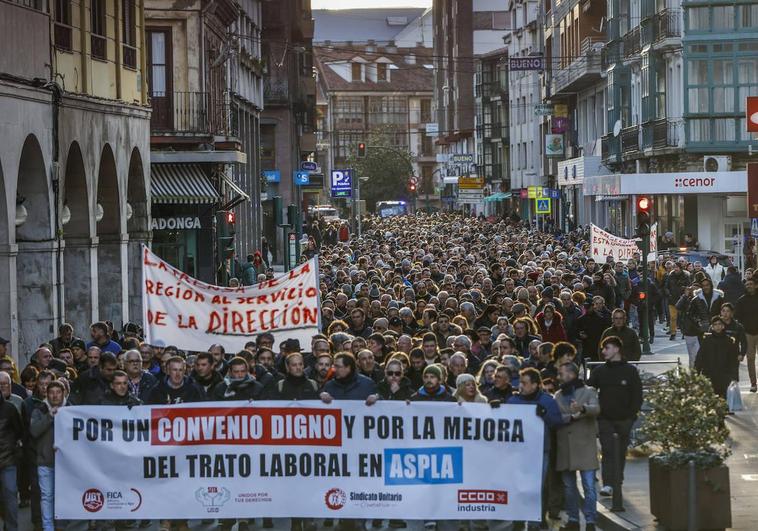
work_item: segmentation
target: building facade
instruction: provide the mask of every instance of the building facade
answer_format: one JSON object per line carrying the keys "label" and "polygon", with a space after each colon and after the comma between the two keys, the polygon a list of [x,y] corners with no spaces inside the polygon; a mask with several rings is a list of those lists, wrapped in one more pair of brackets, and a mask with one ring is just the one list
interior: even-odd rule
{"label": "building facade", "polygon": [[[490,0],[434,0],[433,6],[434,66],[434,91],[433,110],[436,116],[439,133],[437,151],[443,164],[442,172],[442,200],[448,208],[455,208],[474,213],[483,212],[485,185],[483,176],[478,175],[475,130],[476,103],[475,98],[476,57],[502,47],[510,25],[504,3]],[[458,187],[460,177],[468,180],[465,188]]]}
{"label": "building facade", "polygon": [[746,210],[746,166],[751,138],[746,129],[744,108],[746,96],[758,94],[758,60],[755,55],[758,44],[758,4],[751,2],[726,5],[709,2],[656,3],[615,0],[608,4],[607,42],[602,52],[602,66],[606,74],[606,127],[601,143],[602,162],[609,174],[585,179],[584,192],[594,207],[593,217],[617,234],[629,235],[633,232],[635,197],[641,194],[653,194],[653,215],[659,224],[659,234],[671,232],[679,243],[689,233],[699,240],[701,248],[731,255],[737,264],[741,263],[750,228]]}
{"label": "building facade", "polygon": [[130,319],[142,321],[140,248],[150,240],[149,177],[149,110],[146,79],[145,32],[142,0],[83,0],[79,2],[0,2],[0,41],[4,50],[23,50],[24,54],[6,53],[0,57],[0,136],[3,140],[0,150],[0,293],[0,336],[10,340],[9,350],[16,359],[27,360],[39,344],[57,335],[57,326],[64,321],[72,322],[77,334],[88,337],[88,325],[97,320],[111,320],[117,328]]}
{"label": "building facade", "polygon": [[312,44],[314,25],[309,0],[283,0],[275,2],[264,2],[262,6],[263,22],[261,55],[264,65],[264,109],[261,114],[260,137],[260,159],[261,169],[268,177],[265,190],[267,200],[262,203],[263,233],[270,245],[276,262],[282,264],[284,243],[282,232],[277,226],[273,197],[280,197],[284,206],[295,204],[304,212],[311,200],[302,189],[295,185],[293,172],[300,170],[301,162],[314,160],[316,149],[315,125],[316,97]]}
{"label": "building facade", "polygon": [[[322,137],[327,145],[323,167],[327,176],[332,169],[346,169],[348,158],[356,156],[358,143],[368,143],[377,135],[385,135],[385,143],[413,155],[412,172],[419,180],[417,200],[424,206],[439,208],[438,196],[434,195],[435,157],[432,130],[427,133],[426,126],[432,122],[432,95],[431,48],[425,47],[399,48],[390,43],[384,47],[376,44],[320,47],[315,48],[319,85],[325,104],[322,108],[322,130],[329,132]],[[398,190],[398,196],[384,198],[388,200],[406,199],[406,191]]]}
{"label": "building facade", "polygon": [[[234,178],[247,174],[248,157],[238,131],[245,124],[237,120],[242,99],[231,90],[231,78],[235,62],[234,53],[240,46],[232,31],[239,24],[241,13],[238,4],[228,0],[217,0],[212,10],[200,0],[178,6],[168,0],[147,0],[145,10],[148,59],[148,86],[152,110],[150,135],[153,232],[152,249],[165,260],[193,277],[209,282],[224,283],[235,274],[227,244],[219,239],[227,224],[236,226],[237,215],[230,224],[223,212],[235,212],[235,208],[250,197],[238,184]],[[188,218],[194,221],[180,226],[176,221]]]}

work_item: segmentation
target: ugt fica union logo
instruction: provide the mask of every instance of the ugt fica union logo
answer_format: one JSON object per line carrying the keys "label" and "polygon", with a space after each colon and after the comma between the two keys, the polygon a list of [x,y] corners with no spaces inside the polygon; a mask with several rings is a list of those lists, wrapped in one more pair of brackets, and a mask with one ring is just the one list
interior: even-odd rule
{"label": "ugt fica union logo", "polygon": [[100,511],[104,505],[104,497],[102,492],[94,488],[92,488],[85,491],[82,497],[82,504],[84,509],[89,512],[94,513]]}

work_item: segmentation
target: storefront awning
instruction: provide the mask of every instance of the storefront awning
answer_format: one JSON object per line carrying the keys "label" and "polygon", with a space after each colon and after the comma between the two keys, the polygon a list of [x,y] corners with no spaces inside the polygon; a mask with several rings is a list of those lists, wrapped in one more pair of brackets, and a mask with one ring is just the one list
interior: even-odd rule
{"label": "storefront awning", "polygon": [[492,202],[501,200],[510,199],[512,193],[497,192],[493,194],[492,194],[484,199],[485,202]]}
{"label": "storefront awning", "polygon": [[203,203],[208,204],[217,202],[220,197],[210,180],[197,164],[151,164],[151,189],[152,203],[159,204],[192,204]]}
{"label": "storefront awning", "polygon": [[229,189],[233,195],[232,199],[226,204],[222,206],[222,210],[230,210],[242,203],[250,200],[250,196],[236,184],[231,176],[222,172],[221,176]]}

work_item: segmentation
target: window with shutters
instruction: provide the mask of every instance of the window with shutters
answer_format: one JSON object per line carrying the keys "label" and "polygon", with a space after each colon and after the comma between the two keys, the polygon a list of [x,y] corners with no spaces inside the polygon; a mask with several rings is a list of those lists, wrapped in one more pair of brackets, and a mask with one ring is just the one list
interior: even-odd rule
{"label": "window with shutters", "polygon": [[122,0],[122,36],[123,62],[124,66],[131,68],[136,68],[137,55],[136,40],[136,9],[135,0]]}
{"label": "window with shutters", "polygon": [[91,57],[104,60],[107,59],[106,17],[106,4],[105,0],[91,0],[91,31]]}
{"label": "window with shutters", "polygon": [[72,45],[71,9],[71,4],[70,0],[54,0],[54,43],[57,48],[63,50],[72,50]]}

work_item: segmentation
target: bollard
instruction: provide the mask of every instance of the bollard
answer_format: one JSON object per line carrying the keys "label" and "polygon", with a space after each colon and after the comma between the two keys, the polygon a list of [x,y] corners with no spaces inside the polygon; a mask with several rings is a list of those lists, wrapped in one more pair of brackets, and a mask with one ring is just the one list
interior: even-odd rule
{"label": "bollard", "polygon": [[688,522],[687,527],[688,531],[695,531],[698,529],[697,520],[697,507],[696,476],[696,468],[695,463],[692,459],[688,464]]}
{"label": "bollard", "polygon": [[622,468],[623,456],[622,451],[626,452],[626,449],[621,450],[620,443],[620,439],[618,433],[614,433],[613,438],[613,450],[615,458],[615,462],[613,478],[613,484],[612,503],[611,512],[624,512],[622,492]]}

